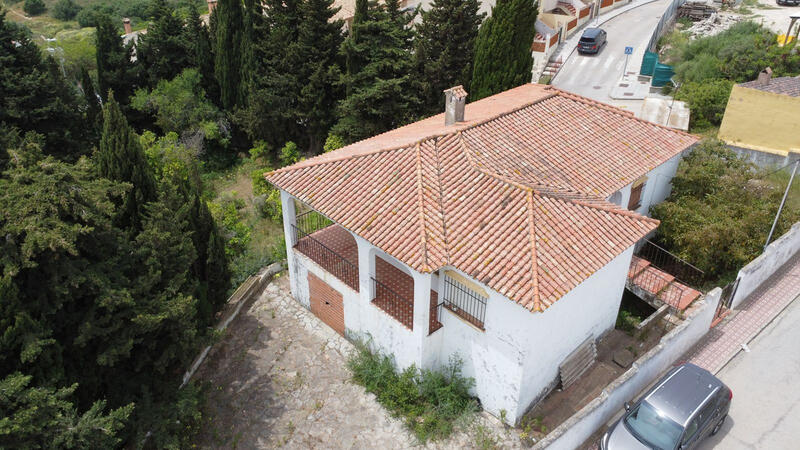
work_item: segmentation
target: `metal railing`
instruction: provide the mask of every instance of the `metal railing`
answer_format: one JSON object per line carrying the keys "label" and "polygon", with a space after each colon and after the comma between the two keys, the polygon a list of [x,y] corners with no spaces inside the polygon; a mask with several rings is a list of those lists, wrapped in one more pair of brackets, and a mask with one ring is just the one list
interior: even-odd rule
{"label": "metal railing", "polygon": [[302,229],[292,224],[294,248],[306,255],[325,269],[357,292],[359,291],[359,273],[358,266],[310,235],[305,233]]}
{"label": "metal railing", "polygon": [[646,239],[636,253],[637,256],[648,261],[654,266],[674,276],[680,282],[695,288],[701,287],[705,278],[705,273],[701,270],[656,244]]}
{"label": "metal railing", "polygon": [[377,306],[409,329],[413,331],[413,322],[414,306],[413,299],[406,298],[400,295],[383,283],[371,276],[372,295],[372,303]]}
{"label": "metal railing", "polygon": [[432,298],[429,314],[429,335],[433,333],[443,327],[443,325],[440,321],[441,310],[444,302],[439,302]]}
{"label": "metal railing", "polygon": [[628,283],[645,291],[654,298],[660,300],[674,309],[672,310],[678,310],[682,299],[693,289],[680,283],[673,283],[671,280],[656,272],[642,271],[635,276],[628,279]]}
{"label": "metal railing", "polygon": [[487,299],[466,286],[447,276],[444,276],[444,288],[443,303],[446,308],[470,323],[483,330],[485,317]]}
{"label": "metal railing", "polygon": [[333,224],[331,220],[314,210],[308,210],[310,211],[303,212],[296,215],[295,220],[296,227],[305,235],[310,235]]}

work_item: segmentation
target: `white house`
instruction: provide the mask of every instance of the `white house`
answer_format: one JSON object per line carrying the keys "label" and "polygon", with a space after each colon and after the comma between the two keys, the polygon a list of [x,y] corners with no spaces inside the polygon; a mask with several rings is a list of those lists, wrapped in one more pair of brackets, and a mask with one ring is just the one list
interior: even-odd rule
{"label": "white house", "polygon": [[440,368],[456,355],[464,361],[464,374],[476,380],[475,393],[486,410],[515,423],[529,407],[559,384],[559,366],[582,344],[593,341],[614,326],[635,244],[658,226],[656,221],[645,216],[650,205],[666,198],[681,154],[698,141],[696,137],[635,118],[628,112],[547,86],[528,84],[464,106],[466,94],[460,87],[447,90],[446,112],[267,174],[267,179],[281,190],[292,295],[338,332],[350,336],[369,336],[374,347],[393,356],[398,367]]}

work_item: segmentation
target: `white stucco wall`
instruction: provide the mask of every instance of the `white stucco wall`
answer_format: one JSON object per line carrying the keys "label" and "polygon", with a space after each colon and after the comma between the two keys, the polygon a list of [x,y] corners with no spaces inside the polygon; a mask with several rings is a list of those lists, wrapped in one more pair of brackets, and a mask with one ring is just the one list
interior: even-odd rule
{"label": "white stucco wall", "polygon": [[[683,153],[674,156],[662,164],[656,167],[647,173],[647,179],[641,197],[641,205],[635,211],[643,215],[649,216],[649,211],[650,207],[663,201],[668,197],[671,191],[671,180],[675,175]],[[614,202],[626,209],[630,199],[633,182],[619,190],[621,197],[619,202]],[[607,200],[611,201],[611,195]]]}
{"label": "white stucco wall", "polygon": [[763,253],[740,270],[738,274],[739,283],[731,303],[731,308],[735,308],[740,304],[772,275],[785,264],[792,259],[800,257],[800,222],[794,224],[790,230],[782,236],[771,243]]}
{"label": "white stucco wall", "polygon": [[443,365],[453,355],[460,355],[464,362],[464,375],[475,378],[475,391],[487,411],[498,416],[503,409],[509,421],[514,422],[526,411],[532,402],[545,394],[553,386],[558,374],[558,367],[568,355],[588,337],[596,338],[614,326],[623,292],[627,273],[634,248],[630,247],[542,313],[534,313],[483,285],[489,295],[485,320],[485,331],[481,331],[446,310],[442,313],[443,335],[440,360]]}

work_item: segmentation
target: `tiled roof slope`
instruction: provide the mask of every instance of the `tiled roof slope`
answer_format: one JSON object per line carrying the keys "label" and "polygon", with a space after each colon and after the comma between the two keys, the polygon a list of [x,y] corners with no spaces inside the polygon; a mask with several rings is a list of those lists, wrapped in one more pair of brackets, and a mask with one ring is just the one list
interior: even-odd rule
{"label": "tiled roof slope", "polygon": [[787,76],[785,77],[772,78],[766,85],[757,80],[741,83],[740,86],[772,93],[796,97],[800,97],[800,76],[794,77]]}
{"label": "tiled roof slope", "polygon": [[551,88],[530,84],[467,105],[465,122],[445,127],[442,114],[267,174],[269,181],[416,270],[429,273],[443,266],[453,266],[535,312],[544,310],[656,227],[657,221],[619,208],[603,199],[696,142],[696,137],[642,121],[623,111]]}

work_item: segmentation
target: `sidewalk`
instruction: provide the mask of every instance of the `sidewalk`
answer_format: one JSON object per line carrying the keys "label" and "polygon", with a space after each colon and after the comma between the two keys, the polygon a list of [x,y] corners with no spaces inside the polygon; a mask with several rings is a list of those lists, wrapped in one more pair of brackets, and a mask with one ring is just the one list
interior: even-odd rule
{"label": "sidewalk", "polygon": [[722,369],[738,352],[743,350],[743,345],[750,341],[794,300],[800,297],[800,253],[777,271],[745,300],[739,308],[733,311],[733,315],[711,330],[697,345],[684,355],[682,360],[693,363],[715,373]]}

